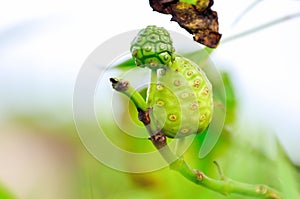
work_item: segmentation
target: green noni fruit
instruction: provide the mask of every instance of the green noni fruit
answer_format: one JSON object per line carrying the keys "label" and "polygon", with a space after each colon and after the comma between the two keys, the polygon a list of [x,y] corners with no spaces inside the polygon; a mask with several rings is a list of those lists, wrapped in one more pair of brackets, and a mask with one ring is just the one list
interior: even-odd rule
{"label": "green noni fruit", "polygon": [[155,86],[150,87],[148,103],[152,111],[156,124],[166,136],[173,138],[180,137],[203,132],[208,126],[212,118],[213,106],[212,87],[204,72],[200,69],[198,65],[188,59],[176,54],[172,45],[172,41],[168,32],[163,28],[159,28],[155,26],[149,26],[139,32],[137,36],[133,41],[131,47],[131,52],[137,66],[143,67],[147,67],[157,72],[157,82],[152,82]]}
{"label": "green noni fruit", "polygon": [[169,33],[166,29],[153,26],[149,26],[146,28],[141,30],[132,42],[131,48],[130,49],[133,57],[134,57],[136,65],[142,67],[148,67],[152,69],[156,69],[161,68],[165,66],[170,63],[173,59],[173,55],[174,49],[172,45],[172,41]]}

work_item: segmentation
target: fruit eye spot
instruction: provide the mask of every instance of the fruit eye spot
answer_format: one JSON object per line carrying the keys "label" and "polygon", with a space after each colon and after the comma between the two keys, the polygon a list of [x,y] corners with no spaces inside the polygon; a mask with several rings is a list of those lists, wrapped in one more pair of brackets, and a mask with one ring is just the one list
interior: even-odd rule
{"label": "fruit eye spot", "polygon": [[142,44],[144,40],[144,38],[143,37],[139,37],[137,40],[137,44]]}
{"label": "fruit eye spot", "polygon": [[169,55],[165,55],[164,58],[165,62],[166,61],[169,59]]}
{"label": "fruit eye spot", "polygon": [[142,62],[140,60],[136,59],[135,60],[137,66],[141,66],[142,64]]}
{"label": "fruit eye spot", "polygon": [[161,36],[161,40],[168,43],[170,42],[170,39],[166,36]]}
{"label": "fruit eye spot", "polygon": [[158,35],[155,34],[151,34],[148,38],[148,40],[155,42],[155,41],[159,40],[159,39]]}
{"label": "fruit eye spot", "polygon": [[135,49],[132,54],[134,56],[136,56],[138,53],[137,49],[136,51]]}
{"label": "fruit eye spot", "polygon": [[190,107],[191,107],[192,110],[197,110],[199,107],[198,102],[193,102]]}
{"label": "fruit eye spot", "polygon": [[150,66],[154,68],[157,67],[158,63],[158,62],[154,60],[154,62],[153,60],[150,64]]}
{"label": "fruit eye spot", "polygon": [[159,100],[156,102],[156,106],[157,105],[161,107],[162,107],[166,104],[165,103],[163,100]]}
{"label": "fruit eye spot", "polygon": [[193,73],[193,71],[188,71],[187,74],[187,76],[191,76]]}
{"label": "fruit eye spot", "polygon": [[164,90],[164,86],[160,84],[156,84],[158,85],[156,87],[158,91],[163,91]]}
{"label": "fruit eye spot", "polygon": [[185,99],[185,98],[189,97],[189,93],[185,92],[180,95],[181,97],[181,98]]}
{"label": "fruit eye spot", "polygon": [[166,50],[166,45],[164,44],[160,44],[159,48],[162,50]]}
{"label": "fruit eye spot", "polygon": [[175,86],[180,86],[181,85],[180,80],[175,80],[174,83]]}
{"label": "fruit eye spot", "polygon": [[152,47],[148,45],[146,46],[145,47],[145,51],[149,51],[148,52],[152,50]]}
{"label": "fruit eye spot", "polygon": [[199,79],[195,79],[197,80],[194,80],[194,86],[198,88],[201,82]]}
{"label": "fruit eye spot", "polygon": [[206,115],[204,114],[202,114],[199,119],[200,121],[201,122],[205,120],[206,119]]}
{"label": "fruit eye spot", "polygon": [[206,87],[205,87],[202,92],[203,95],[208,95],[209,93],[209,89]]}
{"label": "fruit eye spot", "polygon": [[168,119],[171,121],[176,121],[177,119],[177,118],[176,114],[169,114]]}
{"label": "fruit eye spot", "polygon": [[182,128],[180,131],[180,133],[184,134],[189,133],[190,129],[188,128]]}
{"label": "fruit eye spot", "polygon": [[196,84],[200,84],[200,80],[198,79],[197,79],[193,82]]}

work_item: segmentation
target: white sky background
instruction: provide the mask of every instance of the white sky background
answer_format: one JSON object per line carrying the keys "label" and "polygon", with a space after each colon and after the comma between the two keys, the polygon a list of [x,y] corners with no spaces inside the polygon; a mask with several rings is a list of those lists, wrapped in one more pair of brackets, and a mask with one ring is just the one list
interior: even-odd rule
{"label": "white sky background", "polygon": [[[64,105],[65,109],[71,112],[73,87],[77,74],[86,57],[100,44],[111,37],[126,31],[142,28],[151,24],[164,27],[184,34],[191,37],[174,22],[170,22],[170,16],[160,14],[152,11],[148,4],[148,0],[115,0],[80,1],[72,0],[29,0],[25,1],[15,0],[1,2],[0,11],[0,111],[0,117],[4,117],[7,111],[17,111],[45,109]],[[218,67],[224,67],[233,74],[234,82],[238,87],[239,94],[243,99],[242,103],[250,116],[255,117],[270,126],[276,133],[294,161],[300,164],[299,146],[300,136],[300,80],[299,75],[300,60],[299,56],[300,38],[300,17],[277,25],[248,36],[220,45],[212,58]],[[232,24],[245,8],[254,1],[246,0],[232,1],[216,0],[212,10],[218,10],[221,34],[226,38],[240,32],[292,13],[300,12],[300,1],[292,0],[264,0],[248,13],[233,27]]]}

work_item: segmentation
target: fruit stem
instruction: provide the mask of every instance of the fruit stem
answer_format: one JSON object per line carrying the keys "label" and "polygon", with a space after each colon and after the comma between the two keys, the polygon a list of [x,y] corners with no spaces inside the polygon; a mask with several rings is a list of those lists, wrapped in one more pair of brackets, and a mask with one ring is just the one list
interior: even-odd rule
{"label": "fruit stem", "polygon": [[149,108],[152,104],[152,99],[154,99],[153,97],[156,91],[157,79],[157,70],[151,70],[150,79],[150,81],[147,92],[147,97],[146,102]]}
{"label": "fruit stem", "polygon": [[129,97],[132,102],[133,102],[137,109],[139,109],[143,111],[145,111],[149,108],[148,107],[144,99],[138,91],[132,87],[128,81],[120,80],[116,78],[110,78],[111,84],[112,82],[112,87],[117,91],[122,93]]}

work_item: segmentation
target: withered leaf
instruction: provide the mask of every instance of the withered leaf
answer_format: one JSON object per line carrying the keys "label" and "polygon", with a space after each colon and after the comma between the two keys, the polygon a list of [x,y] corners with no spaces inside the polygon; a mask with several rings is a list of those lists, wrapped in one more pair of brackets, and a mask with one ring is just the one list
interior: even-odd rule
{"label": "withered leaf", "polygon": [[213,0],[198,0],[196,5],[189,4],[184,2],[180,2],[179,0],[149,0],[150,5],[153,9],[155,11],[165,14],[171,14],[172,16],[171,20],[176,21],[179,25],[190,33],[194,35],[194,40],[202,44],[211,48],[216,48],[221,38],[221,34],[219,32],[218,16],[216,11],[211,10],[211,6],[214,4]]}

